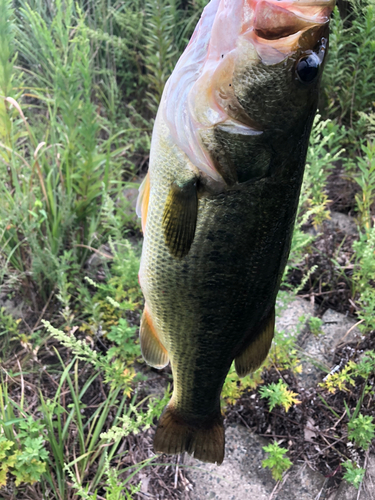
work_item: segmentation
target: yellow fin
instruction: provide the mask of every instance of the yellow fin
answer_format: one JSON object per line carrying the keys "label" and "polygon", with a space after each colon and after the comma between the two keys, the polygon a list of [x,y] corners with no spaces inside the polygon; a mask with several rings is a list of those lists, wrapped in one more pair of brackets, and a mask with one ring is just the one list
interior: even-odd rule
{"label": "yellow fin", "polygon": [[166,244],[170,252],[174,257],[181,258],[185,256],[189,251],[193,241],[195,233],[197,219],[198,205],[197,189],[195,179],[179,187],[176,183],[172,184],[167,198],[162,221],[165,239]]}
{"label": "yellow fin", "polygon": [[197,459],[206,462],[221,464],[224,458],[225,438],[223,423],[223,419],[219,408],[217,414],[204,422],[190,421],[179,414],[173,407],[173,402],[170,402],[160,418],[156,431],[154,439],[154,451],[158,453],[177,454],[186,451]]}
{"label": "yellow fin", "polygon": [[146,223],[147,217],[148,208],[150,193],[150,176],[148,172],[139,188],[139,193],[137,201],[136,210],[137,215],[141,218],[142,226],[142,230],[144,234],[145,232]]}
{"label": "yellow fin", "polygon": [[155,368],[160,369],[166,366],[169,361],[168,353],[160,341],[157,333],[152,323],[151,317],[146,305],[141,319],[140,332],[140,344],[143,357],[149,365]]}
{"label": "yellow fin", "polygon": [[275,315],[275,308],[273,307],[263,323],[263,326],[258,336],[242,351],[240,355],[235,358],[235,368],[238,376],[243,377],[259,368],[265,359],[271,346],[272,340],[274,335]]}

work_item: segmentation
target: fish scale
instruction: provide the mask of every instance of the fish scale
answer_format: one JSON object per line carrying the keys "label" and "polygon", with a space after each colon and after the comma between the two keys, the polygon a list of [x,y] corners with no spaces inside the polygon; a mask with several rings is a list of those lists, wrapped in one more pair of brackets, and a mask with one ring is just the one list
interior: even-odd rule
{"label": "fish scale", "polygon": [[[285,176],[289,193],[281,187],[281,180],[272,178],[240,185],[219,196],[208,197],[200,201],[195,238],[189,253],[183,260],[177,260],[169,252],[160,229],[162,215],[169,184],[175,180],[176,173],[175,162],[169,158],[168,165],[161,156],[162,172],[155,172],[159,180],[155,196],[156,200],[150,199],[151,210],[149,214],[146,229],[153,244],[144,246],[141,265],[147,267],[150,278],[143,290],[154,320],[160,331],[160,338],[170,355],[175,383],[178,388],[184,388],[184,397],[176,395],[177,405],[182,407],[184,412],[197,415],[210,413],[213,399],[217,409],[222,383],[243,337],[243,330],[251,328],[274,303],[277,287],[272,284],[273,294],[269,295],[269,284],[264,282],[265,268],[273,281],[279,281],[289,250],[291,230],[287,238],[282,238],[283,251],[275,250],[275,231],[285,231],[285,226],[290,226],[295,214],[296,195],[302,177],[303,165],[299,165],[299,176],[295,165],[290,165],[294,178],[294,182],[286,169]],[[241,244],[232,248],[224,245],[220,230],[231,239],[241,234]],[[267,193],[271,210],[262,209],[264,193]],[[252,213],[252,206],[257,206],[257,212],[250,217],[243,217],[243,213]],[[198,339],[192,350],[186,339]],[[211,387],[201,384],[201,376],[210,381]],[[216,228],[211,234],[214,239],[207,237],[207,227]],[[251,311],[251,321],[242,314],[243,310]],[[214,391],[215,398],[207,398],[207,391]],[[263,212],[262,222],[259,226],[258,211]],[[207,349],[214,341],[218,350]],[[234,333],[229,339],[225,334],[228,330]],[[211,381],[209,374],[213,372],[218,373]],[[220,315],[216,314],[218,309],[227,309]],[[193,296],[189,290],[198,290]],[[281,255],[276,261],[272,256]],[[292,198],[293,204],[285,203]],[[181,352],[185,355],[181,363]],[[277,193],[269,193],[272,188]],[[151,297],[159,297],[156,302]],[[238,341],[233,341],[237,333]],[[218,252],[212,257],[212,251]]]}
{"label": "fish scale", "polygon": [[[219,395],[233,360],[238,374],[243,376],[258,368],[266,357],[273,338],[275,301],[289,253],[310,132],[317,105],[318,89],[327,46],[329,15],[333,7],[332,0],[308,0],[303,3],[250,0],[248,8],[256,8],[256,15],[250,18],[240,13],[244,6],[239,0],[215,0],[205,10],[192,39],[165,88],[155,123],[151,148],[149,173],[141,188],[139,204],[141,211],[144,240],[139,277],[145,300],[145,310],[141,319],[140,337],[142,353],[150,365],[160,369],[170,361],[173,375],[173,395],[159,421],[154,440],[155,451],[170,453],[189,452],[199,459],[220,464],[224,457],[224,432]],[[227,34],[221,37],[221,30],[229,18]]]}

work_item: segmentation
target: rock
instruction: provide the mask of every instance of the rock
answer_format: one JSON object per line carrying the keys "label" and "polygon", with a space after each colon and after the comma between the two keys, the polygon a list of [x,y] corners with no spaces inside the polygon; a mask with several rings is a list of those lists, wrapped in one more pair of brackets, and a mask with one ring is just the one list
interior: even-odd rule
{"label": "rock", "polygon": [[261,448],[267,444],[266,440],[253,434],[244,427],[234,426],[226,429],[226,454],[223,464],[219,467],[213,464],[203,463],[189,456],[184,463],[192,468],[188,474],[189,478],[194,484],[194,489],[191,495],[191,500],[204,500],[208,499],[223,500],[251,499],[268,500],[274,484],[270,472],[261,467],[261,462],[267,456]]}
{"label": "rock", "polygon": [[335,311],[328,309],[322,317],[323,323],[322,328],[324,335],[321,339],[323,346],[324,354],[328,362],[332,362],[335,350],[338,345],[344,342],[352,342],[357,336],[361,336],[360,331],[355,326],[356,322],[355,320]]}
{"label": "rock", "polygon": [[332,310],[328,309],[323,316],[322,334],[316,335],[310,334],[307,339],[302,344],[304,355],[302,359],[302,373],[300,379],[300,383],[306,388],[314,386],[320,379],[323,372],[329,372],[332,368],[335,349],[342,342],[346,342],[354,340],[360,333],[358,329],[353,327],[356,321]]}
{"label": "rock", "polygon": [[328,500],[375,500],[375,456],[370,454],[368,461],[366,472],[358,497],[358,490],[351,485],[345,481],[342,481],[339,488]]}
{"label": "rock", "polygon": [[320,473],[309,468],[307,464],[303,464],[301,465],[292,467],[289,472],[284,478],[285,480],[279,490],[274,496],[275,500],[315,500],[320,494],[320,498],[324,498],[323,492],[325,491],[326,481],[325,477]]}
{"label": "rock", "polygon": [[363,483],[361,491],[361,495],[359,500],[375,500],[375,455],[370,455],[368,461],[366,473]]}
{"label": "rock", "polygon": [[277,302],[276,331],[284,331],[295,336],[297,336],[300,332],[301,326],[299,319],[304,315],[306,322],[309,317],[314,315],[315,311],[315,308],[313,304],[301,298],[297,297],[290,301],[290,294],[282,295]]}
{"label": "rock", "polygon": [[325,222],[327,227],[332,230],[337,230],[348,235],[354,236],[358,236],[358,231],[356,222],[354,218],[339,212],[330,212],[331,218]]}
{"label": "rock", "polygon": [[325,484],[325,479],[320,473],[313,471],[305,464],[293,466],[274,492],[276,481],[272,479],[271,470],[262,468],[262,460],[267,457],[262,447],[269,443],[264,439],[254,434],[244,427],[234,426],[226,429],[226,454],[223,464],[219,467],[215,465],[202,463],[189,456],[184,464],[193,468],[188,472],[189,480],[195,484],[190,500],[204,500],[208,499],[219,500],[268,500],[273,492],[272,500],[314,500]]}
{"label": "rock", "polygon": [[[309,317],[314,316],[315,311],[315,307],[312,303],[296,296],[291,302],[287,294],[285,298],[278,299],[277,308],[279,315],[276,319],[276,330],[279,332],[284,331],[289,335],[293,335],[300,345],[306,344],[306,338],[310,340],[311,335],[306,327],[306,323]],[[310,360],[308,351],[305,356],[301,356],[302,372],[296,375],[299,384],[306,389],[314,385],[320,372]],[[302,324],[300,320],[304,317]]]}
{"label": "rock", "polygon": [[26,308],[26,305],[24,301],[18,301],[11,299],[7,299],[3,300],[0,300],[0,307],[4,308],[6,314],[11,316],[16,320],[24,317],[24,313]]}

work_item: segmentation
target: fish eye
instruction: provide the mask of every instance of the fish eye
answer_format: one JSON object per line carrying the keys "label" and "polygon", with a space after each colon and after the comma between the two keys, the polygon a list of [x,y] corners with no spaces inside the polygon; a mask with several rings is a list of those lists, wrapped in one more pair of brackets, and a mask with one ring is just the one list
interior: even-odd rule
{"label": "fish eye", "polygon": [[307,84],[313,82],[319,74],[319,70],[321,62],[317,54],[313,53],[300,59],[297,64],[296,69],[297,75],[300,82]]}

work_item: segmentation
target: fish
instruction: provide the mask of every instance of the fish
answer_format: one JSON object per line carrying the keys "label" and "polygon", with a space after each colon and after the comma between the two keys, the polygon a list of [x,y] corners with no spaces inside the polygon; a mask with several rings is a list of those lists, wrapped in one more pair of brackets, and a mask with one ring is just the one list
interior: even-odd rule
{"label": "fish", "polygon": [[165,86],[153,128],[148,174],[141,185],[136,210],[141,219],[144,238],[139,273],[139,280],[145,301],[140,327],[140,346],[145,361],[158,370],[170,363],[173,376],[173,393],[158,422],[153,443],[155,452],[170,454],[187,452],[200,461],[222,464],[225,452],[225,435],[219,395],[233,361],[238,375],[243,377],[259,368],[267,356],[273,339],[275,319],[275,302],[289,253],[303,175],[309,138],[318,102],[319,88],[328,47],[329,21],[335,0],[211,0],[204,10],[190,41]]}

